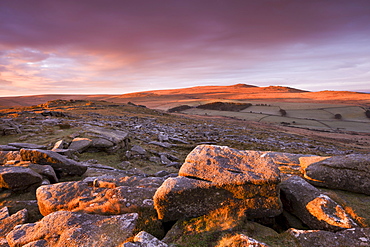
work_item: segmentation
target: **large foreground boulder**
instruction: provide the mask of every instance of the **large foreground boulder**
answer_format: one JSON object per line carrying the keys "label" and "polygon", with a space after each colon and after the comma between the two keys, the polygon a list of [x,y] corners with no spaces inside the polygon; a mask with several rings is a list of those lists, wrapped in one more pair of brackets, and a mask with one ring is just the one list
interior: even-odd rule
{"label": "large foreground boulder", "polygon": [[139,216],[138,224],[142,229],[155,236],[160,238],[164,236],[162,222],[158,219],[156,211],[154,208],[153,196],[158,187],[163,183],[164,178],[154,177],[138,177],[134,176],[130,177],[124,176],[119,177],[104,176],[96,178],[89,177],[82,181],[74,182],[67,182],[42,186],[37,189],[36,194],[37,200],[41,214],[46,215],[62,210],[83,213],[88,213],[106,215],[113,215],[137,212]]}
{"label": "large foreground boulder", "polygon": [[272,217],[281,213],[282,209],[279,197],[279,189],[278,185],[280,181],[279,170],[274,164],[257,154],[253,155],[248,155],[246,151],[237,150],[222,146],[200,145],[195,148],[187,157],[179,172],[179,177],[167,179],[157,191],[154,197],[154,202],[159,218],[165,221],[171,221],[183,218],[197,217],[226,206],[235,210],[242,212],[249,218],[255,218]]}
{"label": "large foreground boulder", "polygon": [[295,215],[312,229],[337,231],[343,229],[357,227],[357,225],[353,219],[347,214],[343,208],[329,197],[300,177],[294,176],[281,183],[281,198],[285,209]]}
{"label": "large foreground boulder", "polygon": [[[309,182],[314,185],[328,188],[345,190],[370,195],[370,154],[350,154],[352,155],[340,156],[335,156],[307,165],[304,171],[305,175]],[[302,158],[302,162],[309,160],[308,158]]]}
{"label": "large foreground boulder", "polygon": [[107,216],[87,214],[81,214],[64,211],[59,211],[44,217],[42,220],[35,223],[24,224],[18,226],[5,237],[11,247],[20,246],[47,246],[51,247],[56,246],[67,246],[71,247],[90,246],[119,246],[129,238],[134,236],[132,235],[137,223],[138,215],[134,213],[112,216]]}
{"label": "large foreground boulder", "polygon": [[20,151],[21,159],[24,161],[29,161],[36,164],[45,165],[50,165],[55,171],[59,176],[68,175],[75,175],[80,176],[87,171],[87,167],[73,160],[67,158],[55,152],[49,150],[31,149],[21,149]]}
{"label": "large foreground boulder", "polygon": [[103,214],[111,215],[116,214],[120,214],[128,212],[136,212],[145,210],[154,211],[152,198],[156,190],[162,183],[164,179],[156,177],[141,178],[139,177],[123,177],[117,178],[104,176],[99,178],[89,178],[83,181],[66,182],[49,185],[45,185],[38,188],[36,192],[37,199],[40,211],[44,216],[56,211],[65,210],[76,212]]}

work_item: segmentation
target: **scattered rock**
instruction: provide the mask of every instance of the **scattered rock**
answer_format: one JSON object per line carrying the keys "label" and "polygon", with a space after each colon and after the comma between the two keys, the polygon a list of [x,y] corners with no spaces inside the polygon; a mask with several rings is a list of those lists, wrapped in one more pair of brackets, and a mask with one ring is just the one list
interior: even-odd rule
{"label": "scattered rock", "polygon": [[158,141],[161,142],[165,142],[169,141],[169,135],[165,133],[161,132],[158,134]]}
{"label": "scattered rock", "polygon": [[19,225],[5,237],[11,247],[16,246],[22,246],[31,243],[35,244],[35,241],[47,242],[46,246],[68,246],[72,247],[87,246],[118,246],[126,241],[128,238],[133,236],[133,232],[137,223],[138,215],[134,213],[112,216],[107,216],[88,214],[81,214],[64,211],[60,211],[48,215],[39,222]]}
{"label": "scattered rock", "polygon": [[62,112],[58,111],[48,111],[46,110],[40,113],[40,114],[45,117],[66,117],[66,114]]}
{"label": "scattered rock", "polygon": [[43,145],[34,144],[30,143],[8,143],[9,146],[13,146],[20,149],[24,148],[27,149],[46,149],[47,147]]}
{"label": "scattered rock", "polygon": [[115,144],[113,142],[103,138],[91,138],[92,141],[90,149],[93,148],[97,149],[98,150],[108,150],[114,146]]}
{"label": "scattered rock", "polygon": [[19,151],[0,151],[0,165],[7,163],[9,161],[19,161],[21,160],[21,156]]}
{"label": "scattered rock", "polygon": [[370,154],[350,154],[352,155],[338,156],[334,156],[312,164],[308,165],[305,170],[305,176],[311,184],[319,186],[350,191],[370,195]]}
{"label": "scattered rock", "polygon": [[13,147],[15,146],[5,145],[0,145],[0,151],[19,151],[19,148]]}
{"label": "scattered rock", "polygon": [[23,209],[12,215],[6,217],[2,219],[0,219],[0,238],[1,238],[5,237],[8,233],[12,231],[14,227],[20,224],[24,224],[27,220],[28,214],[26,209]]}
{"label": "scattered rock", "polygon": [[149,162],[150,161],[154,163],[159,164],[161,163],[161,159],[160,158],[156,156],[153,156],[149,158]]}
{"label": "scattered rock", "polygon": [[52,149],[52,151],[62,149],[66,149],[68,148],[68,144],[67,142],[63,140],[58,140],[60,141],[57,141],[54,145]]}
{"label": "scattered rock", "polygon": [[21,134],[22,132],[20,128],[15,122],[10,119],[0,119],[0,136],[10,135]]}
{"label": "scattered rock", "polygon": [[42,181],[42,176],[29,168],[22,167],[6,166],[0,166],[0,188],[4,188],[16,191],[23,191],[28,189],[31,187],[37,186],[41,185]]}
{"label": "scattered rock", "polygon": [[357,225],[353,219],[346,213],[344,209],[329,197],[321,193],[321,191],[311,185],[303,179],[297,176],[294,176],[281,183],[281,199],[285,209],[295,215],[305,223],[311,229],[336,231],[340,229],[357,227]]}
{"label": "scattered rock", "polygon": [[[93,140],[93,146],[93,147],[98,148],[105,149],[104,151],[110,152],[114,152],[122,148],[126,148],[127,150],[129,139],[129,133],[125,131],[119,130],[108,129],[100,127],[94,126],[90,126],[85,129],[83,134],[82,135]],[[113,146],[110,144],[113,143]],[[104,139],[105,141],[101,140]]]}
{"label": "scattered rock", "polygon": [[146,155],[147,153],[147,151],[145,149],[138,145],[133,145],[131,149],[131,151],[137,153],[141,155]]}
{"label": "scattered rock", "polygon": [[168,245],[150,234],[144,231],[140,231],[134,238],[134,242],[129,242],[124,244],[123,247],[168,247]]}
{"label": "scattered rock", "polygon": [[164,170],[162,170],[157,172],[153,175],[156,177],[164,177],[170,175],[170,173]]}
{"label": "scattered rock", "polygon": [[353,228],[340,231],[335,233],[327,231],[319,230],[299,230],[292,228],[287,231],[287,233],[294,237],[298,242],[300,247],[316,247],[339,246],[370,246],[370,228]]}
{"label": "scattered rock", "polygon": [[50,165],[55,171],[59,176],[66,175],[74,175],[81,176],[87,169],[87,167],[73,160],[67,158],[55,152],[49,150],[29,149],[21,149],[20,153],[22,160],[31,162],[37,164],[46,165]]}
{"label": "scattered rock", "polygon": [[4,201],[9,210],[9,212],[11,215],[16,213],[24,209],[27,209],[27,215],[28,213],[27,222],[34,222],[39,220],[43,217],[40,213],[36,200],[29,199],[31,200],[26,200],[26,198],[30,198],[34,197],[35,192],[31,191],[20,195],[19,197],[13,194],[13,196],[12,200],[8,200]]}
{"label": "scattered rock", "polygon": [[180,138],[170,137],[169,136],[169,140],[172,142],[176,143],[189,144],[189,142]]}
{"label": "scattered rock", "polygon": [[9,211],[7,207],[2,207],[4,208],[0,208],[0,220],[4,219],[5,218],[9,217]]}
{"label": "scattered rock", "polygon": [[166,155],[163,154],[160,156],[160,160],[163,165],[169,165],[173,162],[172,161],[168,159]]}
{"label": "scattered rock", "polygon": [[121,162],[118,166],[122,169],[127,169],[132,167],[132,166],[131,162],[127,161],[125,161]]}
{"label": "scattered rock", "polygon": [[152,142],[147,143],[150,144],[155,145],[165,148],[170,148],[175,145],[167,142],[166,142],[150,141]]}
{"label": "scattered rock", "polygon": [[26,167],[31,169],[37,173],[41,175],[52,183],[57,183],[58,181],[57,175],[56,174],[53,168],[49,165],[44,165],[34,164],[27,161],[22,161],[14,164],[16,166],[22,167]]}
{"label": "scattered rock", "polygon": [[69,149],[75,152],[81,153],[85,151],[91,146],[92,142],[92,140],[88,138],[74,138],[68,148]]}

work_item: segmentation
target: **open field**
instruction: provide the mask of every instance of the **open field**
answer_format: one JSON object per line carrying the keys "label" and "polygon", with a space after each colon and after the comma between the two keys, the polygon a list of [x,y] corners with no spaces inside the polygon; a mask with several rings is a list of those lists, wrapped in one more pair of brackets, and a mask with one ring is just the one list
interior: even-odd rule
{"label": "open field", "polygon": [[[262,105],[258,104],[247,108],[239,112],[223,111],[193,108],[183,111],[183,113],[190,114],[210,116],[222,116],[244,120],[276,124],[299,128],[304,128],[323,131],[349,131],[370,133],[370,119],[366,117],[364,108],[357,106],[350,106],[336,105],[332,104],[323,108],[321,104],[313,104],[285,103],[283,104],[284,108],[279,105],[276,101],[274,105],[266,104]],[[286,116],[281,116],[280,109],[284,109],[286,112]],[[336,119],[334,115],[339,114],[341,115],[341,119]]]}

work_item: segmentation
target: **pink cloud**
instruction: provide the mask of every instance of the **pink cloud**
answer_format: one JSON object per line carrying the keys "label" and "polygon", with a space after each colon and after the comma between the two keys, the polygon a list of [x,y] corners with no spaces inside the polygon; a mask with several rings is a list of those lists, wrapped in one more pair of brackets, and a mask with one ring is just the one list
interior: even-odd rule
{"label": "pink cloud", "polygon": [[[80,84],[76,89],[87,93],[104,90],[110,92],[151,89],[180,85],[199,84],[212,82],[223,83],[245,82],[256,80],[260,82],[274,80],[278,83],[289,81],[296,84],[305,80],[316,81],[321,85],[323,80],[330,81],[330,76],[339,75],[350,83],[354,81],[369,80],[369,76],[361,68],[369,64],[370,50],[368,44],[370,40],[370,2],[366,0],[336,0],[314,1],[279,0],[244,1],[239,0],[223,1],[200,0],[178,1],[171,0],[155,1],[146,0],[128,1],[123,0],[57,1],[39,0],[41,1],[0,1],[0,68],[2,80],[14,82],[15,89],[35,86],[33,92],[52,92],[53,88],[66,93],[74,82]],[[347,67],[347,72],[339,67]]]}

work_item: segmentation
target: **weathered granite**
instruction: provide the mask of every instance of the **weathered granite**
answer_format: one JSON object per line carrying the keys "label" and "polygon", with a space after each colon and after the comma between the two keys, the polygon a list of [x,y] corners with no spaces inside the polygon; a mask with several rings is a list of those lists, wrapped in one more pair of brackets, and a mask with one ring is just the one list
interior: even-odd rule
{"label": "weathered granite", "polygon": [[29,161],[36,164],[45,165],[50,165],[55,171],[59,176],[64,175],[76,175],[81,176],[88,168],[82,164],[75,161],[67,158],[55,152],[49,150],[29,149],[21,149],[20,151],[21,159],[25,161]]}
{"label": "weathered granite", "polygon": [[11,247],[22,246],[33,243],[36,241],[48,242],[46,246],[52,247],[63,246],[75,247],[86,246],[118,246],[124,243],[128,238],[133,236],[133,232],[136,226],[138,217],[136,213],[125,214],[113,216],[107,216],[88,214],[81,214],[64,211],[60,211],[47,215],[39,222],[19,225],[5,237]]}
{"label": "weathered granite", "polygon": [[305,177],[309,183],[318,186],[344,190],[370,195],[370,154],[350,154],[352,155],[338,156],[334,156],[309,165],[305,168],[304,173]]}
{"label": "weathered granite", "polygon": [[273,163],[265,160],[258,155],[250,156],[244,151],[237,150],[226,147],[207,145],[200,145],[195,148],[187,157],[179,172],[179,177],[167,179],[157,191],[154,197],[154,202],[159,218],[168,221],[176,220],[182,218],[201,216],[226,205],[235,209],[243,211],[249,218],[258,218],[275,216],[281,213],[282,209],[279,197],[279,189],[278,185],[280,181],[279,170]]}
{"label": "weathered granite", "polygon": [[281,183],[281,199],[285,209],[295,215],[313,230],[328,230],[335,231],[347,228],[357,227],[357,223],[347,214],[343,208],[329,197],[300,177],[294,176]]}

